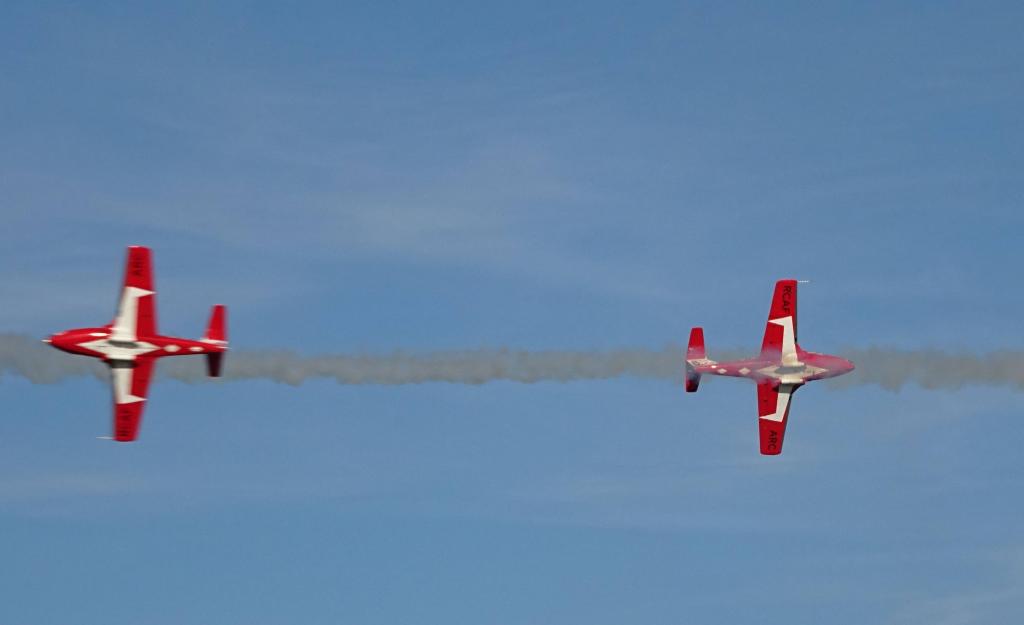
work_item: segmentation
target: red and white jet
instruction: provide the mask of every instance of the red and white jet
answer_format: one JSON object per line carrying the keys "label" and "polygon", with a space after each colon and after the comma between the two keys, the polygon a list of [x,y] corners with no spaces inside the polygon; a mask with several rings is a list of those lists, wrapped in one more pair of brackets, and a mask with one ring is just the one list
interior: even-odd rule
{"label": "red and white jet", "polygon": [[797,342],[797,280],[780,280],[776,284],[760,355],[750,359],[728,362],[718,362],[707,359],[702,328],[696,327],[691,330],[686,359],[686,391],[696,393],[702,374],[750,378],[757,383],[759,417],[760,451],[767,456],[781,454],[792,394],[806,382],[839,376],[854,370],[853,363],[840,357],[804,351]]}
{"label": "red and white jet", "polygon": [[165,356],[206,354],[208,373],[212,378],[220,375],[223,355],[228,349],[226,329],[226,307],[214,305],[204,337],[198,341],[160,335],[157,331],[155,291],[150,250],[145,247],[133,246],[128,248],[125,276],[115,319],[107,326],[73,329],[55,334],[43,341],[62,351],[99,358],[110,367],[114,405],[114,441],[134,441],[137,436],[156,359]]}

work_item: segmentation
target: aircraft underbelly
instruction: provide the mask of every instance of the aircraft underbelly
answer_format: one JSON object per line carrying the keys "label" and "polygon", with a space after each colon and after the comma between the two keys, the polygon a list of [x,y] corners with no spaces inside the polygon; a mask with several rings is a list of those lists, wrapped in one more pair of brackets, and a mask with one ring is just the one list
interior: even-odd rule
{"label": "aircraft underbelly", "polygon": [[775,365],[759,369],[758,372],[768,378],[776,381],[781,384],[801,384],[813,377],[825,371],[824,369],[804,364],[799,367],[779,365]]}

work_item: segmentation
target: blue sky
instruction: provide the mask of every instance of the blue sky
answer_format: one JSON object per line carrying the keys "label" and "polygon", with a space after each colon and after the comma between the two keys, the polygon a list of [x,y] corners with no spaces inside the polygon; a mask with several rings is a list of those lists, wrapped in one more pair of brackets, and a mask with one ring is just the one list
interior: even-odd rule
{"label": "blue sky", "polygon": [[[806,348],[840,353],[847,347],[1019,349],[1024,298],[1018,288],[1024,188],[1024,54],[1019,3],[774,3],[372,3],[114,5],[12,3],[0,13],[0,330],[42,336],[62,328],[103,323],[111,317],[125,244],[154,247],[162,327],[165,332],[199,335],[210,303],[228,303],[236,348],[290,348],[306,353],[511,347],[528,349],[662,347],[703,323],[710,351],[758,345],[774,279],[813,279],[801,292],[801,338]],[[94,440],[109,430],[109,389],[90,378],[40,386],[5,377],[0,384],[0,519],[2,622],[39,624],[546,623],[859,623],[956,625],[1011,622],[1024,607],[1020,393],[1002,389],[946,391],[806,388],[796,398],[783,457],[757,455],[754,389],[740,380],[712,380],[690,397],[677,385],[638,380],[573,383],[348,387],[319,381],[296,388],[260,382],[189,386],[159,381],[138,444],[116,445]]]}

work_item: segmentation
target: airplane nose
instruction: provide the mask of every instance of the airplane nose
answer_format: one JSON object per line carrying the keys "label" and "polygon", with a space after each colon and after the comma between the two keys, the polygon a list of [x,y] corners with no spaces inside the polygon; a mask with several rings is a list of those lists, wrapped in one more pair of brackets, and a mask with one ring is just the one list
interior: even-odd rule
{"label": "airplane nose", "polygon": [[853,371],[855,368],[854,362],[853,364],[852,361],[846,360],[844,358],[844,363],[846,371],[848,372]]}

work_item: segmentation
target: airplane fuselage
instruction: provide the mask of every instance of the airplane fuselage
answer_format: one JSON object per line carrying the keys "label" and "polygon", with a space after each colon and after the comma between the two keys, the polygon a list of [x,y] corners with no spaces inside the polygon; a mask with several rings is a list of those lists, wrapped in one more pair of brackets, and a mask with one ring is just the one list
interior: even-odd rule
{"label": "airplane fuselage", "polygon": [[93,357],[106,361],[133,361],[142,356],[156,358],[168,356],[218,353],[226,351],[226,342],[210,340],[193,340],[159,335],[155,336],[138,336],[133,340],[121,340],[113,338],[110,326],[93,328],[77,328],[54,334],[46,340],[51,346],[69,353]]}
{"label": "airplane fuselage", "polygon": [[801,385],[807,382],[839,376],[853,370],[854,365],[846,359],[836,356],[805,351],[797,347],[798,364],[786,365],[781,359],[755,358],[724,362],[718,362],[706,359],[691,361],[697,373],[724,376],[748,378],[757,382],[770,381],[779,384]]}

